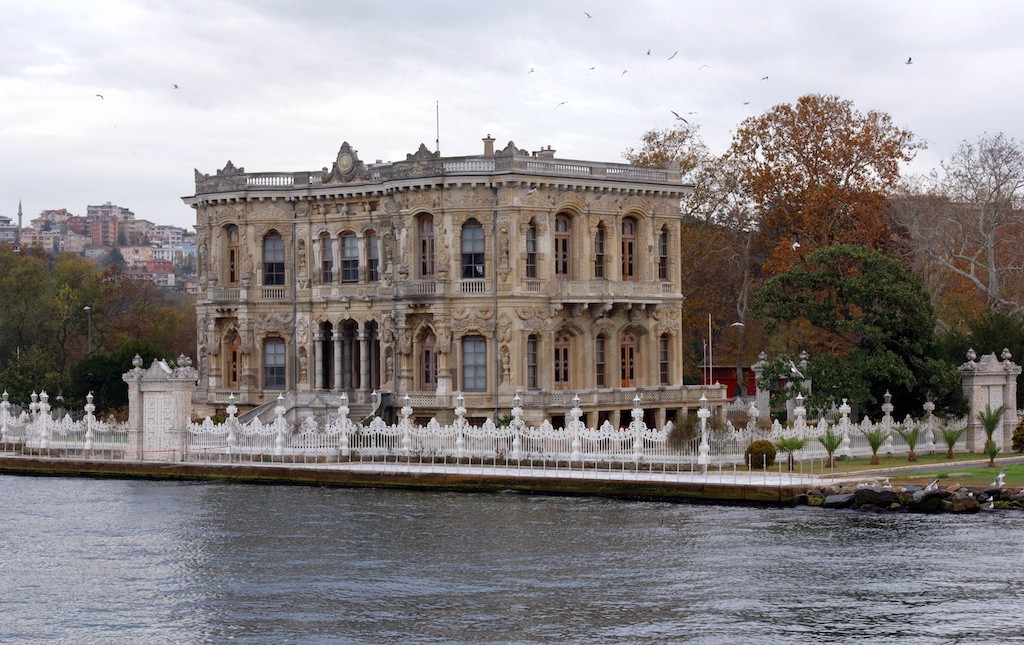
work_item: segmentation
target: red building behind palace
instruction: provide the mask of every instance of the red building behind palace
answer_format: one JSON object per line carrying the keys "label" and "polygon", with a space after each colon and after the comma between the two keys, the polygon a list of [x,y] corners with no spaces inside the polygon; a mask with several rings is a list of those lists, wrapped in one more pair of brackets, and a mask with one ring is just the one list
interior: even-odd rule
{"label": "red building behind palace", "polygon": [[[738,391],[736,373],[736,367],[733,365],[729,366],[723,365],[714,365],[711,369],[710,381],[705,380],[701,383],[706,385],[718,383],[727,387],[727,392],[726,396],[731,399],[738,395]],[[742,372],[746,387],[746,395],[749,397],[754,395],[756,391],[756,376],[752,369],[748,366],[742,366]],[[703,371],[701,376],[707,379],[707,372]]]}

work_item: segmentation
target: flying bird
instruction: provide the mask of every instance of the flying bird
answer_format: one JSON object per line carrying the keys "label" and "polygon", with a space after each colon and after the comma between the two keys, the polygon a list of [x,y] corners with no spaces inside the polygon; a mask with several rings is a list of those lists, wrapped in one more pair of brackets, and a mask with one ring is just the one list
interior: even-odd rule
{"label": "flying bird", "polygon": [[770,78],[767,76],[765,76],[760,79],[761,80],[767,80]]}
{"label": "flying bird", "polygon": [[529,74],[531,74],[535,72],[535,69],[531,67],[528,73]]}
{"label": "flying bird", "polygon": [[559,103],[558,103],[556,107],[563,105],[567,103],[567,101],[563,101]]}
{"label": "flying bird", "polygon": [[651,55],[651,51],[649,48],[646,53],[646,55],[650,56]]}
{"label": "flying bird", "polygon": [[528,195],[533,193],[536,192],[537,188],[535,187],[531,187],[527,192]]}
{"label": "flying bird", "polygon": [[750,103],[750,101],[747,101],[743,102],[743,105],[749,105]]}
{"label": "flying bird", "polygon": [[671,60],[675,58],[678,53],[678,51],[674,52],[667,60]]}
{"label": "flying bird", "polygon": [[801,246],[799,242],[798,241],[794,241],[792,245],[792,250],[795,251]]}
{"label": "flying bird", "polygon": [[800,378],[801,380],[805,380],[804,375],[800,371],[792,360],[790,360],[789,363],[791,373],[795,376]]}
{"label": "flying bird", "polygon": [[670,112],[674,115],[677,120],[680,120],[688,124],[688,121],[676,112],[674,110],[670,110]]}
{"label": "flying bird", "polygon": [[173,84],[173,89],[179,89],[179,86],[177,84]]}
{"label": "flying bird", "polygon": [[588,71],[591,71],[595,69],[595,67],[590,67]]}
{"label": "flying bird", "polygon": [[623,70],[622,74],[619,76],[626,74],[628,70]]}
{"label": "flying bird", "polygon": [[908,57],[908,58],[905,63],[906,65],[910,65],[913,64],[912,57]]}
{"label": "flying bird", "polygon": [[592,15],[585,11],[584,12],[584,13],[588,19],[591,19],[592,17]]}
{"label": "flying bird", "polygon": [[703,65],[699,66],[698,71],[700,71],[705,68],[707,68],[710,66],[706,64],[701,64]]}
{"label": "flying bird", "polygon": [[101,100],[105,100],[103,96],[104,95],[98,94],[95,95],[101,99]]}

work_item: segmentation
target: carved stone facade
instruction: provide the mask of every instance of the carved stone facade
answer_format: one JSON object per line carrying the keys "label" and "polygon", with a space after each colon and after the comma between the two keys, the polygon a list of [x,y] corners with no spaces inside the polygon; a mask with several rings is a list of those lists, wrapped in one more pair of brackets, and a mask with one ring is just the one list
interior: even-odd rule
{"label": "carved stone facade", "polygon": [[380,390],[395,408],[408,396],[419,413],[444,418],[462,393],[470,418],[507,414],[518,394],[529,421],[562,420],[577,394],[591,427],[607,419],[625,426],[637,395],[653,425],[697,408],[701,394],[720,405],[725,392],[682,386],[681,369],[680,198],[689,190],[675,170],[557,159],[550,149],[530,154],[511,143],[495,153],[488,137],[483,156],[443,157],[422,145],[403,162],[364,164],[345,142],[329,170],[294,173],[248,173],[230,163],[212,176],[196,172],[196,194],[184,200],[196,210],[203,295],[197,303],[199,402],[212,410],[234,393],[239,406],[253,407],[274,399],[283,391],[347,394],[352,402],[371,401],[371,392]]}

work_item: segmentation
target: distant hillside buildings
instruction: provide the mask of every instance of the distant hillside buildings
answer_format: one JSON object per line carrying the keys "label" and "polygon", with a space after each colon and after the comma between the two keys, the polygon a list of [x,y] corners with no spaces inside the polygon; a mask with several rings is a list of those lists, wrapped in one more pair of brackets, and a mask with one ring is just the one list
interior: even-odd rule
{"label": "distant hillside buildings", "polygon": [[89,205],[85,216],[74,214],[65,209],[44,210],[25,227],[21,226],[21,205],[17,223],[9,217],[0,216],[0,242],[22,248],[39,247],[49,252],[60,252],[76,254],[98,262],[110,261],[112,251],[116,248],[125,262],[124,272],[134,279],[149,280],[162,287],[189,290],[194,284],[196,246],[194,234],[183,228],[169,225],[159,225],[143,219],[137,219],[130,209],[107,202],[100,205]]}

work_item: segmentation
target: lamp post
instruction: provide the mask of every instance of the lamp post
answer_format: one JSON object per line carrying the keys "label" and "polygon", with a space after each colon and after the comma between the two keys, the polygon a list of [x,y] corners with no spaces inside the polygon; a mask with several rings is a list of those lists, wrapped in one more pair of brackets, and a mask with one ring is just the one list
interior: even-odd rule
{"label": "lamp post", "polygon": [[87,355],[92,353],[92,348],[91,320],[91,312],[92,310],[90,306],[84,306],[83,309],[86,315],[87,319],[87,332],[88,350]]}
{"label": "lamp post", "polygon": [[737,386],[736,393],[737,397],[743,397],[746,393],[745,383],[743,376],[742,357],[744,332],[745,324],[740,321],[731,324],[730,327],[736,328],[738,333],[736,352],[736,372]]}

